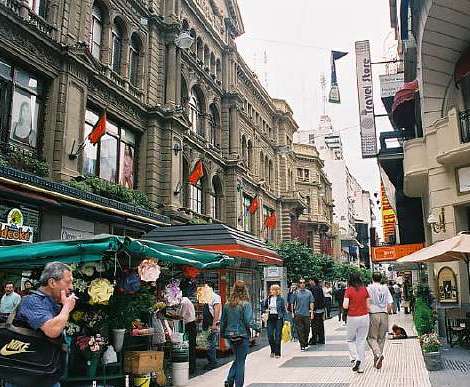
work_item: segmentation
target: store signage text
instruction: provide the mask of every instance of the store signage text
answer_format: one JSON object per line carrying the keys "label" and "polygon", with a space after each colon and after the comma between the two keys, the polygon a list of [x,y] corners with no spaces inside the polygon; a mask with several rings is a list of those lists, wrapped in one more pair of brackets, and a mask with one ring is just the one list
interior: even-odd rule
{"label": "store signage text", "polygon": [[28,226],[23,225],[23,220],[24,218],[22,213],[19,209],[13,208],[9,213],[7,217],[7,223],[0,223],[0,239],[5,240],[11,241],[33,243],[33,228]]}
{"label": "store signage text", "polygon": [[370,48],[369,41],[360,41],[355,43],[357,83],[359,108],[360,127],[362,158],[376,157],[377,153],[377,144],[375,120],[373,94],[373,87],[372,64],[370,54]]}

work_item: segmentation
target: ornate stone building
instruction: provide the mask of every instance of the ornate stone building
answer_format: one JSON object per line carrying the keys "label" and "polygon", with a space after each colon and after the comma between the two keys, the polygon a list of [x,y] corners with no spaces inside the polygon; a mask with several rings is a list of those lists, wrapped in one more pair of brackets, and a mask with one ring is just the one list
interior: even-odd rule
{"label": "ornate stone building", "polygon": [[[9,202],[5,208],[35,203],[30,210],[38,212],[38,223],[47,226],[37,230],[41,240],[61,237],[65,229],[74,230],[76,236],[104,232],[138,235],[156,225],[208,221],[221,222],[264,239],[279,241],[291,238],[291,224],[308,205],[297,189],[295,175],[299,159],[293,150],[293,134],[298,129],[291,109],[285,101],[271,98],[236,50],[235,39],[245,31],[236,0],[7,0],[0,2],[0,124],[2,150],[9,156],[1,168],[3,199]],[[97,176],[106,181],[148,194],[151,209],[145,210],[116,200],[105,201],[95,185],[92,192],[83,192],[64,183],[73,180],[87,180],[86,176]],[[47,167],[46,178],[34,177],[18,171],[18,164],[12,154],[20,154],[35,166],[43,158]],[[106,116],[106,133],[96,146],[85,140],[99,118]],[[37,200],[28,199],[21,203],[4,193],[20,184],[29,196],[38,194]],[[188,179],[198,161],[202,163],[204,174],[196,185],[189,185]],[[195,40],[189,49],[178,48],[178,38],[182,32],[188,32]],[[265,219],[274,212],[277,219],[275,231],[264,227]],[[255,197],[259,200],[259,210],[252,214],[247,210]]]}

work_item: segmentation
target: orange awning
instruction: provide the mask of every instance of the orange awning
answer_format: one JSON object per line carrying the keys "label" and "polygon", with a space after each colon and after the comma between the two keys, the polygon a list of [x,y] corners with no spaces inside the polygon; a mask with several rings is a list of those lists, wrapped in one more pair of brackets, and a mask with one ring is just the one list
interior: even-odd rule
{"label": "orange awning", "polygon": [[421,243],[416,244],[396,245],[389,246],[372,247],[372,263],[384,263],[397,261],[397,260],[423,248],[425,244]]}

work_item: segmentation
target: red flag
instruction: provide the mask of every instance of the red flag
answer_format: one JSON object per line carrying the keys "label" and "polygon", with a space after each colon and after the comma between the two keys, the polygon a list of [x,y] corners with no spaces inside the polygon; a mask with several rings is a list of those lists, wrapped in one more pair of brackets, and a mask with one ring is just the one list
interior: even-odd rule
{"label": "red flag", "polygon": [[191,174],[189,177],[189,183],[194,186],[198,183],[198,182],[204,175],[204,168],[203,164],[201,160],[197,161]]}
{"label": "red flag", "polygon": [[255,214],[259,207],[259,200],[257,196],[256,196],[251,200],[250,205],[248,208],[248,212],[252,215]]}
{"label": "red flag", "polygon": [[89,140],[91,144],[97,144],[101,138],[106,132],[106,112],[105,113],[104,111],[102,115],[94,126],[92,130],[88,135],[88,140]]}
{"label": "red flag", "polygon": [[269,229],[275,229],[276,227],[277,221],[275,212],[274,211],[266,218],[265,223],[265,227]]}

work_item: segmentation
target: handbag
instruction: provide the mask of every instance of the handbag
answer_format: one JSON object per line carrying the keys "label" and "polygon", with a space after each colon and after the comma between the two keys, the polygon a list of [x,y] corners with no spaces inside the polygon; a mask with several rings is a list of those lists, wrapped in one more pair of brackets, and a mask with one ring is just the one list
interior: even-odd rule
{"label": "handbag", "polygon": [[268,323],[267,322],[269,318],[269,313],[267,312],[265,312],[261,314],[261,319],[264,323]]}
{"label": "handbag", "polygon": [[49,386],[58,382],[61,378],[65,371],[67,349],[62,339],[50,339],[41,332],[20,326],[15,325],[14,321],[16,314],[16,309],[8,317],[5,323],[0,323],[0,378],[19,386],[30,386],[33,380],[35,387]]}

